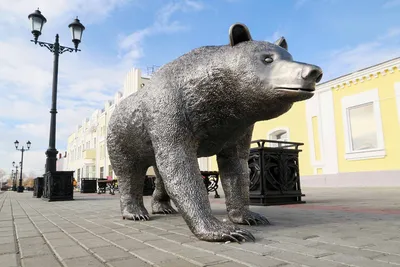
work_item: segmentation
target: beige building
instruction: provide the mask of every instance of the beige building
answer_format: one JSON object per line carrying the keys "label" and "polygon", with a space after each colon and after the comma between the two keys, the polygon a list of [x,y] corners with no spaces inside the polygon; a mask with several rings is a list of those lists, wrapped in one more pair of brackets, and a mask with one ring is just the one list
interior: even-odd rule
{"label": "beige building", "polygon": [[140,89],[146,86],[150,79],[141,75],[141,70],[133,68],[126,76],[123,88],[123,92],[118,91],[114,96],[114,99],[107,101],[101,110],[95,110],[92,114],[90,118],[85,118],[80,125],[77,126],[75,131],[68,137],[67,152],[67,157],[63,159],[62,169],[65,170],[75,171],[74,176],[79,183],[81,178],[105,178],[109,176],[115,177],[109,160],[106,143],[107,127],[110,117],[114,110],[116,105],[123,99]]}
{"label": "beige building", "polygon": [[[67,157],[63,156],[59,158],[58,170],[63,170],[74,171],[74,177],[79,184],[81,178],[107,178],[108,176],[115,177],[109,158],[106,143],[106,139],[109,119],[115,108],[120,102],[124,98],[141,89],[145,90],[146,86],[151,79],[147,77],[142,77],[140,69],[133,68],[126,76],[123,88],[123,94],[119,91],[114,95],[114,99],[106,102],[103,109],[94,111],[90,118],[85,118],[80,125],[77,126],[75,131],[68,137],[67,152]],[[206,171],[211,169],[211,158],[201,158],[198,160],[201,171]],[[153,168],[149,168],[147,174],[154,174]]]}

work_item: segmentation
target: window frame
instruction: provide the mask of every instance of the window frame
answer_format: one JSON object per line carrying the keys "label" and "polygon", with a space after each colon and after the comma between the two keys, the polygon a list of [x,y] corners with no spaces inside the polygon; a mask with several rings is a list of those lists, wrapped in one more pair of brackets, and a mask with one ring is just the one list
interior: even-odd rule
{"label": "window frame", "polygon": [[104,177],[104,166],[103,166],[99,168],[99,173],[100,179],[103,179]]}
{"label": "window frame", "polygon": [[[343,97],[341,101],[342,107],[342,114],[344,134],[345,148],[345,159],[350,160],[358,160],[376,158],[382,158],[386,156],[383,131],[382,121],[380,107],[379,97],[379,93],[377,88],[370,90],[357,94]],[[377,148],[372,149],[360,150],[355,151],[352,149],[353,145],[352,143],[351,128],[349,113],[349,109],[355,107],[364,105],[372,102],[373,108],[374,120],[375,120],[377,132],[376,131],[377,143]]]}

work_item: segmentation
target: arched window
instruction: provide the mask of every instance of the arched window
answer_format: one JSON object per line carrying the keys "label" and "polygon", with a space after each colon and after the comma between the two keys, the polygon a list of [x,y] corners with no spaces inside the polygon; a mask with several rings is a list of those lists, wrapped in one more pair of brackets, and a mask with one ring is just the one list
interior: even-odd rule
{"label": "arched window", "polygon": [[[277,128],[272,130],[268,133],[268,137],[266,137],[270,140],[281,141],[289,141],[289,129],[287,128]],[[284,144],[276,143],[270,143],[270,147],[279,147],[284,146]]]}

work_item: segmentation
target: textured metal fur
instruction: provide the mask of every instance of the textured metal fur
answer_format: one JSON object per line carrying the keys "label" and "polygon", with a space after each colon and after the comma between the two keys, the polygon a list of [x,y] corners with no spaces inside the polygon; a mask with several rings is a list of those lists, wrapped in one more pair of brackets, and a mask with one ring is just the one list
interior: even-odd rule
{"label": "textured metal fur", "polygon": [[[230,44],[219,46],[208,46],[195,49],[160,68],[152,77],[149,85],[121,101],[112,115],[108,128],[107,144],[112,166],[119,180],[120,204],[123,219],[149,219],[149,214],[143,204],[143,191],[144,177],[148,167],[154,166],[156,171],[156,188],[153,195],[152,206],[152,213],[175,213],[170,201],[172,200],[192,232],[201,240],[214,241],[240,241],[254,238],[249,231],[239,229],[235,224],[267,223],[267,219],[249,210],[249,178],[248,157],[254,122],[275,118],[288,111],[294,102],[305,100],[312,97],[316,82],[320,80],[322,73],[319,67],[294,61],[287,50],[287,42],[282,38],[274,44],[262,41],[253,41],[247,28],[242,24],[233,24],[230,29]],[[206,157],[216,155],[230,223],[221,222],[212,215],[210,204],[197,161],[197,157]],[[296,90],[300,88],[308,90]]]}

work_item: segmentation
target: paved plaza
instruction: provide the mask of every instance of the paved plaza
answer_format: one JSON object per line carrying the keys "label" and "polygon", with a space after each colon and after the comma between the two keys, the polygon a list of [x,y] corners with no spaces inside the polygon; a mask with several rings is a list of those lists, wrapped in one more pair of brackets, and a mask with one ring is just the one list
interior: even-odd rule
{"label": "paved plaza", "polygon": [[[7,192],[0,194],[0,267],[50,267],[65,266],[74,267],[95,266],[134,267],[148,266],[177,267],[203,266],[224,267],[255,266],[269,267],[316,266],[321,267],[356,266],[365,267],[400,266],[400,188],[304,188],[306,204],[262,207],[253,206],[252,210],[262,213],[270,220],[271,225],[244,227],[252,232],[256,238],[256,242],[237,243],[212,243],[200,241],[192,235],[180,215],[153,215],[150,221],[144,222],[122,220],[119,209],[119,196],[74,193],[75,201],[57,202],[48,202],[32,197],[32,192],[19,193]],[[224,198],[214,199],[210,194],[210,199],[214,213],[221,220],[226,219]],[[150,210],[150,197],[145,197],[146,207]]]}

